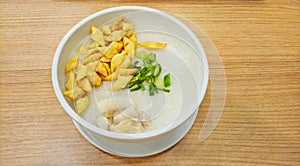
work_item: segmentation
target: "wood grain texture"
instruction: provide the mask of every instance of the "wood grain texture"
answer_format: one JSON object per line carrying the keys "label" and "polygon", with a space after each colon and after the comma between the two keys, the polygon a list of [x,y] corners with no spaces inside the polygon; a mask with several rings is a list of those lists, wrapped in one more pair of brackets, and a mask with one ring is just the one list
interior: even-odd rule
{"label": "wood grain texture", "polygon": [[[173,1],[157,0],[148,1],[120,0],[101,1],[55,0],[33,1],[35,0],[11,1],[0,0],[0,117],[0,165],[152,165],[300,165],[300,1],[296,0],[283,1],[255,0],[251,1],[235,0],[228,1],[208,0],[201,1],[191,0],[177,0]],[[227,98],[225,108],[221,119],[217,127],[210,137],[204,142],[198,141],[198,136],[210,104],[210,86],[200,107],[201,111],[198,115],[196,122],[186,137],[174,147],[163,153],[150,157],[138,159],[130,159],[113,156],[98,150],[86,141],[78,132],[72,123],[70,117],[65,113],[57,100],[52,87],[51,76],[51,65],[55,50],[59,42],[71,27],[85,17],[93,13],[106,8],[121,5],[135,5],[146,6],[183,16],[197,24],[213,41],[221,56],[227,77]]]}

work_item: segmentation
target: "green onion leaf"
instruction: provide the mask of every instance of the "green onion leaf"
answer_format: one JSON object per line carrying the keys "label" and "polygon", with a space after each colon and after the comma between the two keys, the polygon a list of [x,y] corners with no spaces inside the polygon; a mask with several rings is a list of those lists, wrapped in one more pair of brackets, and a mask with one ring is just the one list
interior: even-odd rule
{"label": "green onion leaf", "polygon": [[170,90],[169,89],[161,88],[156,88],[156,89],[161,91],[168,92],[169,94]]}
{"label": "green onion leaf", "polygon": [[131,81],[127,84],[127,88],[130,88],[139,83],[137,82],[139,81]]}
{"label": "green onion leaf", "polygon": [[156,87],[160,88],[164,88],[164,81],[162,77],[156,77],[154,83]]}
{"label": "green onion leaf", "polygon": [[140,63],[137,61],[134,62],[134,63],[130,65],[130,68],[139,68],[137,65]]}
{"label": "green onion leaf", "polygon": [[164,76],[164,86],[167,87],[171,85],[170,77],[170,73],[168,73],[168,74]]}
{"label": "green onion leaf", "polygon": [[141,86],[138,85],[137,87],[130,89],[130,92],[133,92],[138,90],[141,89]]}
{"label": "green onion leaf", "polygon": [[145,79],[146,82],[150,84],[150,83],[154,83],[155,81],[155,76],[154,78],[151,74],[150,76],[146,76]]}
{"label": "green onion leaf", "polygon": [[151,62],[155,62],[156,60],[156,54],[152,53],[149,53],[147,59]]}
{"label": "green onion leaf", "polygon": [[141,72],[139,72],[141,77],[145,76],[150,70],[146,67],[144,67],[139,71]]}
{"label": "green onion leaf", "polygon": [[147,53],[145,51],[141,51],[139,52],[135,52],[135,57],[137,57],[139,59],[143,60],[147,58]]}
{"label": "green onion leaf", "polygon": [[154,77],[158,77],[160,74],[162,70],[161,65],[160,64],[156,64],[154,68],[154,70],[152,70],[152,74]]}
{"label": "green onion leaf", "polygon": [[145,87],[142,82],[141,84],[139,84],[141,88],[142,91],[146,90],[145,89]]}
{"label": "green onion leaf", "polygon": [[144,59],[143,62],[145,64],[142,64],[146,67],[151,66],[151,61],[148,59]]}
{"label": "green onion leaf", "polygon": [[154,84],[149,84],[149,94],[150,96],[154,96],[155,92],[155,88]]}

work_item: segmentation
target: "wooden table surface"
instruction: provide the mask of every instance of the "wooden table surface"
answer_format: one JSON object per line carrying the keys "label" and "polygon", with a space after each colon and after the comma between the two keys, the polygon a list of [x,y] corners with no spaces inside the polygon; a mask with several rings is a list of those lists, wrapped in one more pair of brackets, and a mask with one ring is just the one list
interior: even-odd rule
{"label": "wooden table surface", "polygon": [[[1,135],[0,140],[0,165],[114,165],[118,164],[129,165],[300,165],[300,1],[296,0],[282,1],[257,0],[249,1],[244,0],[216,1],[177,0],[171,1],[160,0],[144,1],[123,0],[93,1],[65,0],[45,0],[41,1],[27,0],[13,1],[0,0],[0,9],[0,126]],[[199,133],[207,114],[211,99],[211,86],[208,87],[207,93],[200,107],[200,112],[194,125],[187,135],[177,145],[163,153],[151,157],[132,159],[113,156],[99,150],[86,141],[73,125],[70,118],[64,111],[56,98],[52,87],[51,76],[51,66],[55,50],[63,36],[79,21],[89,15],[106,8],[121,5],[138,5],[152,7],[164,11],[180,15],[192,21],[208,35],[219,51],[225,69],[227,81],[227,96],[223,115],[213,133],[203,143],[198,140]]]}

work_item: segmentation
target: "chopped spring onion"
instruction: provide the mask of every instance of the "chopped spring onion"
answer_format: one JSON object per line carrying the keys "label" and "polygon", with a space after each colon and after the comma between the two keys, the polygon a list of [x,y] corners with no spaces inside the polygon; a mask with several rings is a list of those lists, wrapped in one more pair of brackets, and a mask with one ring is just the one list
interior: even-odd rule
{"label": "chopped spring onion", "polygon": [[170,90],[169,89],[161,88],[156,88],[156,89],[161,91],[168,92],[169,94]]}
{"label": "chopped spring onion", "polygon": [[155,68],[152,70],[152,74],[154,77],[158,77],[160,74],[162,70],[161,65],[159,64],[155,64]]}
{"label": "chopped spring onion", "polygon": [[164,81],[162,77],[158,77],[156,78],[154,83],[157,88],[164,88],[165,86],[164,85]]}
{"label": "chopped spring onion", "polygon": [[150,85],[149,83],[149,94],[150,96],[154,96],[155,92],[155,86],[152,82]]}
{"label": "chopped spring onion", "polygon": [[145,90],[145,86],[142,84],[138,84],[141,86],[141,90],[144,91]]}
{"label": "chopped spring onion", "polygon": [[137,85],[137,87],[130,89],[130,92],[133,92],[138,90],[142,88],[141,86]]}
{"label": "chopped spring onion", "polygon": [[136,61],[132,64],[131,64],[130,68],[138,68],[138,66],[136,66],[140,63],[137,61]]}
{"label": "chopped spring onion", "polygon": [[170,74],[166,74],[164,78],[159,77],[162,71],[162,68],[160,64],[156,62],[156,56],[153,52],[148,54],[144,51],[140,51],[142,52],[136,52],[135,55],[138,59],[143,60],[143,63],[141,67],[137,66],[139,62],[137,61],[135,62],[130,66],[134,68],[139,68],[139,71],[135,73],[133,77],[129,83],[128,82],[127,88],[130,88],[130,92],[133,92],[138,90],[142,90],[142,91],[146,90],[144,83],[148,84],[149,88],[149,95],[152,96],[159,92],[160,91],[166,92],[170,92],[171,91],[165,88],[170,85]]}
{"label": "chopped spring onion", "polygon": [[144,59],[143,62],[144,64],[142,65],[146,67],[151,66],[151,61],[148,59]]}
{"label": "chopped spring onion", "polygon": [[156,60],[156,54],[152,53],[149,53],[147,58],[152,62],[155,62]]}
{"label": "chopped spring onion", "polygon": [[141,52],[137,52],[135,53],[135,57],[136,57],[141,60],[143,60],[147,58],[148,56],[146,52],[144,51],[139,51]]}
{"label": "chopped spring onion", "polygon": [[164,85],[165,87],[169,87],[171,84],[170,77],[170,73],[168,73],[168,74],[164,76]]}

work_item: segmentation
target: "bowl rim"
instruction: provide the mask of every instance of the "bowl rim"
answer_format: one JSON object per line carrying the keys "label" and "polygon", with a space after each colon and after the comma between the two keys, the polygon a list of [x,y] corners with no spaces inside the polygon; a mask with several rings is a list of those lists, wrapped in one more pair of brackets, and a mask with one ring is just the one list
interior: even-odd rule
{"label": "bowl rim", "polygon": [[[60,42],[58,46],[54,55],[52,66],[52,82],[55,93],[58,100],[62,106],[69,116],[85,128],[93,132],[105,137],[120,140],[135,140],[148,139],[162,135],[167,133],[173,130],[182,125],[185,121],[191,117],[194,112],[197,111],[205,95],[208,86],[209,70],[206,54],[200,42],[192,31],[184,24],[176,18],[165,12],[155,9],[147,7],[141,6],[120,6],[116,7],[113,7],[102,10],[88,16],[80,21],[74,26],[70,29]],[[178,123],[172,123],[162,128],[156,130],[143,133],[131,134],[127,134],[108,131],[97,127],[80,117],[70,106],[67,102],[59,86],[58,79],[58,63],[60,59],[60,56],[65,44],[76,31],[87,22],[95,18],[108,13],[123,10],[132,10],[152,12],[161,16],[165,17],[170,20],[176,23],[188,33],[193,40],[197,46],[198,50],[202,56],[199,58],[201,58],[205,68],[203,76],[203,85],[199,95],[196,101],[192,107],[194,111],[190,111],[185,118],[181,118]]]}

